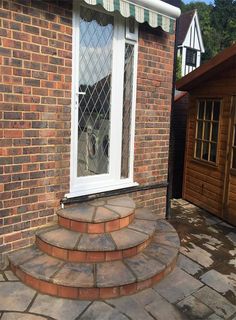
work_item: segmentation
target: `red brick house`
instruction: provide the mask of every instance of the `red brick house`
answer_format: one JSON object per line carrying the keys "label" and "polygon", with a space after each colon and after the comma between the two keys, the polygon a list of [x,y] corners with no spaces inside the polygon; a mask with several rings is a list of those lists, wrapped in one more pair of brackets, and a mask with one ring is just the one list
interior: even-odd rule
{"label": "red brick house", "polygon": [[[38,228],[54,222],[60,204],[66,207],[73,203],[95,198],[125,193],[135,200],[138,206],[145,206],[161,216],[165,217],[168,165],[169,126],[171,102],[174,48],[175,19],[181,13],[177,7],[162,1],[143,0],[135,1],[100,1],[96,0],[74,1],[3,0],[0,4],[0,81],[1,149],[0,168],[1,172],[0,227],[0,252],[2,260],[11,251],[28,246],[34,242],[34,236]],[[66,222],[61,218],[61,224]]]}

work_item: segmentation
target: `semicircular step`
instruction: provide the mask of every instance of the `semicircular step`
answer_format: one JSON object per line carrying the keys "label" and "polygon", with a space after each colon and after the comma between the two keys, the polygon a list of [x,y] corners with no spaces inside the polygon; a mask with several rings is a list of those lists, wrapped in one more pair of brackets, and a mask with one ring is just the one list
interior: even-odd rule
{"label": "semicircular step", "polygon": [[119,230],[101,234],[93,234],[81,233],[69,230],[59,226],[58,227],[48,228],[41,231],[36,234],[36,244],[40,250],[54,257],[72,262],[100,262],[117,260],[133,256],[140,252],[149,244],[157,226],[157,222],[148,220],[140,219],[136,218],[128,227]]}
{"label": "semicircular step", "polygon": [[151,244],[140,253],[132,257],[121,260],[108,262],[84,263],[66,262],[43,253],[39,249],[34,246],[14,252],[9,255],[10,264],[12,269],[19,278],[26,284],[43,293],[65,298],[94,300],[99,299],[106,299],[131,294],[143,289],[150,287],[169,273],[174,268],[176,261],[180,243],[177,233],[168,226],[168,222],[164,221],[161,226],[162,231],[156,231]]}
{"label": "semicircular step", "polygon": [[121,196],[117,197],[102,198],[104,199],[80,203],[63,209],[58,210],[58,223],[63,227],[75,231],[83,233],[100,233],[109,232],[113,231],[118,230],[130,224],[134,220],[135,203],[132,199],[126,196]]}

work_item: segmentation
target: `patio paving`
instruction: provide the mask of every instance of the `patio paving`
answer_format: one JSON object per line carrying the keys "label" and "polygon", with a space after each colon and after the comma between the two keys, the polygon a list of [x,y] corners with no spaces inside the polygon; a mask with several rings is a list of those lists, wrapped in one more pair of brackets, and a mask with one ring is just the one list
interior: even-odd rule
{"label": "patio paving", "polygon": [[169,221],[177,230],[181,240],[181,248],[176,269],[162,281],[151,288],[130,296],[102,301],[82,301],[57,298],[41,294],[21,283],[9,269],[0,271],[0,320],[39,320],[43,319],[54,320],[134,320],[201,320],[236,320],[236,232],[235,228],[195,206],[183,200],[173,200],[171,217]]}

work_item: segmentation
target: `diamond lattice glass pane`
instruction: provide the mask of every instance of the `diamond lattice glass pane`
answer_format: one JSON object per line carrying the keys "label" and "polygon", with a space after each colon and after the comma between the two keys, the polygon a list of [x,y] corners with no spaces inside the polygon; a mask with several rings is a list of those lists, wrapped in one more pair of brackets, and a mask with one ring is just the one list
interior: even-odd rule
{"label": "diamond lattice glass pane", "polygon": [[80,41],[79,64],[79,92],[78,131],[78,167],[77,176],[86,176],[98,174],[108,173],[109,163],[110,118],[111,75],[112,65],[113,20],[113,17],[87,8],[81,7],[80,16]]}
{"label": "diamond lattice glass pane", "polygon": [[134,49],[134,45],[130,44],[125,44],[125,59],[124,80],[123,103],[123,108],[122,143],[122,148],[121,171],[121,178],[129,178],[130,149],[130,144],[131,122],[132,101],[133,89],[133,77]]}

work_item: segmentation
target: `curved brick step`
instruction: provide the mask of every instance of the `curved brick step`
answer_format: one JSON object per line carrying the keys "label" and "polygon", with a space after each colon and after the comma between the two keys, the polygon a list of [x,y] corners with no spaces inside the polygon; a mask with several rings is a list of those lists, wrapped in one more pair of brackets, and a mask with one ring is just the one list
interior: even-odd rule
{"label": "curved brick step", "polygon": [[157,222],[143,219],[135,219],[129,226],[119,230],[108,233],[98,234],[90,234],[75,232],[61,227],[44,229],[45,230],[39,232],[36,236],[36,244],[40,250],[54,257],[72,262],[97,262],[112,261],[133,256],[142,251],[150,242],[156,228]]}
{"label": "curved brick step", "polygon": [[127,226],[133,221],[134,217],[135,205],[134,201],[130,198],[126,196],[119,197],[105,198],[104,199],[91,201],[87,203],[82,203],[63,209],[58,210],[58,223],[63,227],[75,231],[83,233],[101,233],[115,231]]}
{"label": "curved brick step", "polygon": [[160,221],[159,230],[155,232],[153,239],[150,245],[140,253],[132,257],[117,261],[93,263],[78,263],[66,262],[43,253],[37,248],[33,246],[28,248],[17,251],[9,255],[10,264],[12,269],[23,282],[37,290],[43,293],[66,298],[94,300],[112,298],[124,295],[132,294],[138,291],[149,287],[159,281],[173,269],[176,262],[179,246],[180,245],[178,235],[166,221]]}

